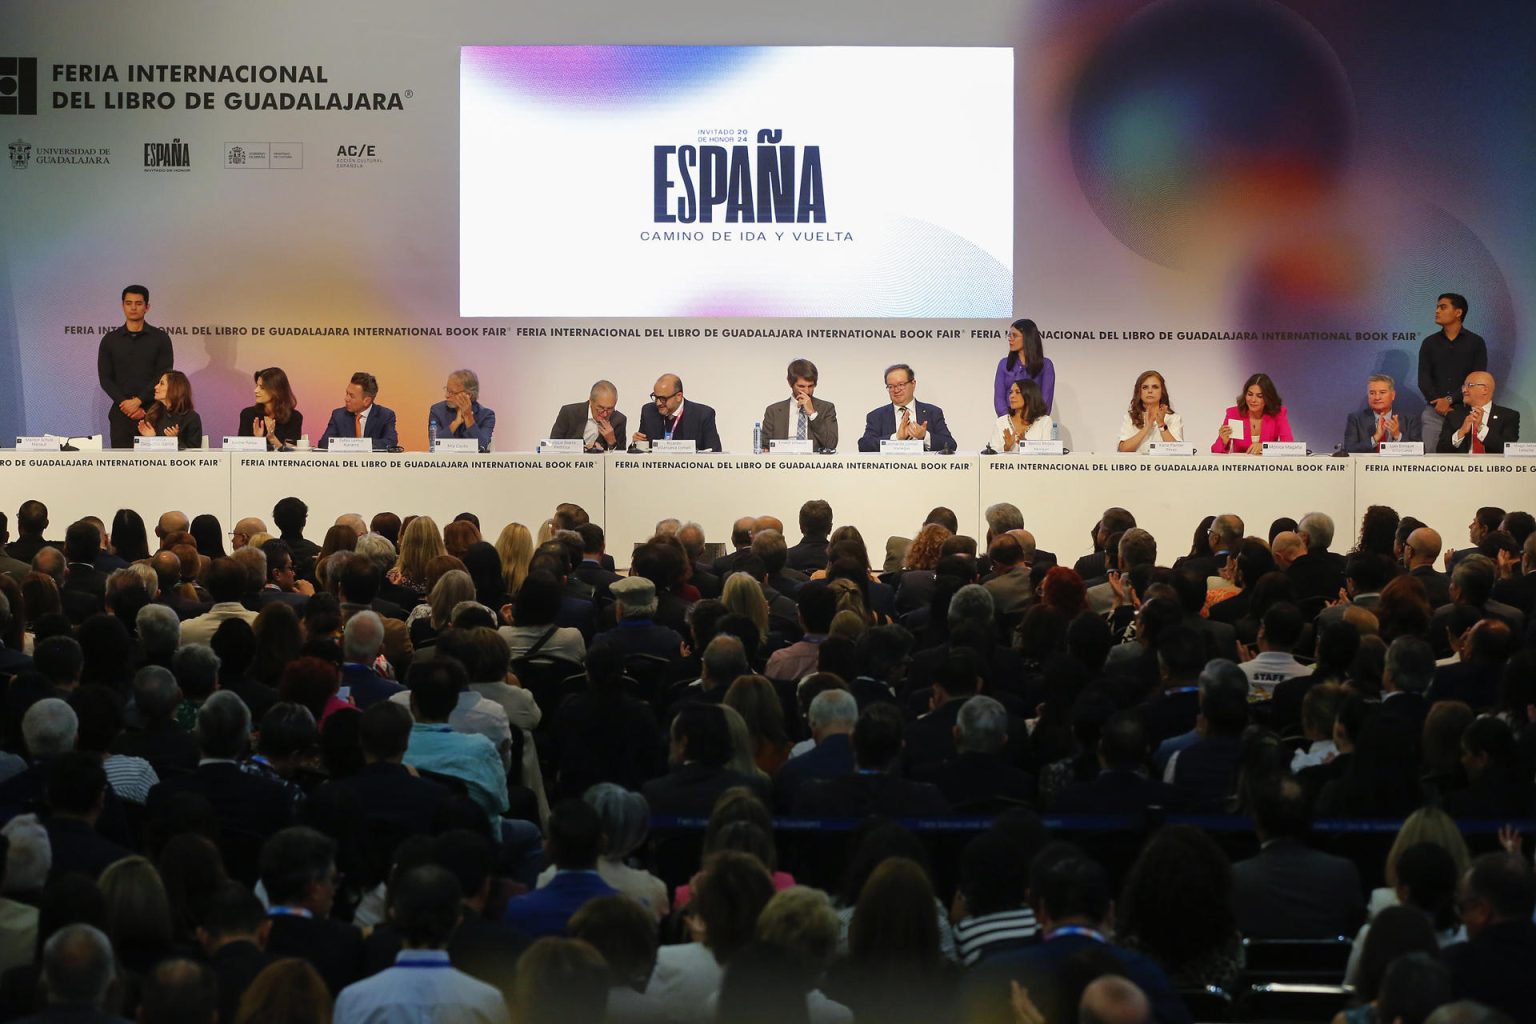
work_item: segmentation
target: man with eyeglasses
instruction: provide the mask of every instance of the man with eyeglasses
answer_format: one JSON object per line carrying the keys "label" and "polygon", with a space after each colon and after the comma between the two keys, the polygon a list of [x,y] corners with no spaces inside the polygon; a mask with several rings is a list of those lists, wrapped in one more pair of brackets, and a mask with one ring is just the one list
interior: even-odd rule
{"label": "man with eyeglasses", "polygon": [[587,401],[568,404],[561,407],[548,436],[551,439],[582,439],[586,451],[624,450],[627,446],[627,418],[615,408],[618,399],[616,386],[607,380],[600,380],[593,384]]}
{"label": "man with eyeglasses", "polygon": [[1464,404],[1450,410],[1441,429],[1437,449],[1440,453],[1501,454],[1506,444],[1519,441],[1519,414],[1515,410],[1494,404],[1495,382],[1493,376],[1485,371],[1476,371],[1467,375],[1460,391]]}
{"label": "man with eyeglasses", "polygon": [[885,386],[890,398],[890,404],[876,408],[867,415],[865,432],[859,441],[859,450],[863,452],[879,452],[881,440],[921,440],[925,450],[952,452],[957,446],[945,423],[943,412],[939,407],[915,400],[916,373],[907,364],[894,364],[884,374]]}
{"label": "man with eyeglasses", "polygon": [[448,375],[444,389],[444,400],[433,405],[429,412],[429,436],[433,436],[431,426],[436,425],[436,438],[475,439],[480,452],[490,451],[496,418],[496,412],[479,404],[479,383],[477,373],[468,369],[458,369]]}
{"label": "man with eyeglasses", "polygon": [[633,436],[633,442],[640,443],[661,439],[694,441],[698,450],[709,451],[721,451],[722,447],[716,424],[715,409],[697,402],[685,402],[683,384],[677,375],[668,373],[657,379],[650,397],[653,402],[642,410],[639,428]]}

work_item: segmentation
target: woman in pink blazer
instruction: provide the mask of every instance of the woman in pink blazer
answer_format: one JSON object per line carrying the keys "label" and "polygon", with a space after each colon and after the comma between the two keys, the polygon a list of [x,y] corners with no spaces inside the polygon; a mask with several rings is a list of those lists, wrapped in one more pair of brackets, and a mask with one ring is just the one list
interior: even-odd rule
{"label": "woman in pink blazer", "polygon": [[[1210,450],[1218,454],[1238,453],[1260,455],[1262,443],[1270,441],[1294,441],[1286,411],[1273,381],[1267,374],[1259,373],[1250,377],[1236,405],[1227,409],[1217,438]],[[1229,421],[1243,420],[1243,431],[1241,437],[1232,431]]]}

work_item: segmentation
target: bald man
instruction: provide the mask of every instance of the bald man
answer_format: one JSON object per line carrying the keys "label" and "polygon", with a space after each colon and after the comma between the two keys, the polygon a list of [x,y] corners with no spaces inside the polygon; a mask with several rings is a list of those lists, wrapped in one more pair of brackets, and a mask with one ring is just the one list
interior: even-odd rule
{"label": "bald man", "polygon": [[652,402],[642,410],[639,426],[632,439],[638,444],[662,439],[693,441],[699,451],[721,451],[722,447],[716,424],[715,410],[707,405],[685,399],[683,381],[675,374],[667,373],[657,379],[651,395]]}
{"label": "bald man", "polygon": [[248,545],[253,537],[267,532],[266,524],[260,519],[255,517],[247,517],[239,520],[233,528],[231,537],[233,550],[238,550]]}
{"label": "bald man", "polygon": [[1274,536],[1270,550],[1279,570],[1284,571],[1298,558],[1306,553],[1306,541],[1300,534],[1290,531],[1284,531]]}
{"label": "bald man", "polygon": [[1147,1024],[1151,1019],[1151,1008],[1146,996],[1136,984],[1125,978],[1115,975],[1102,975],[1085,988],[1079,1004],[1078,1024]]}
{"label": "bald man", "polygon": [[155,530],[156,536],[162,540],[175,534],[187,532],[189,528],[189,520],[187,514],[181,511],[167,511],[160,516]]}
{"label": "bald man", "polygon": [[1502,454],[1507,443],[1519,441],[1519,414],[1515,410],[1494,404],[1496,383],[1492,375],[1483,370],[1467,374],[1461,389],[1464,405],[1455,407],[1447,414],[1439,436],[1437,451],[1443,453]]}
{"label": "bald man", "polygon": [[359,538],[368,532],[367,524],[360,514],[354,513],[344,513],[336,518],[334,525],[340,526],[344,525],[352,529]]}
{"label": "bald man", "polygon": [[1422,527],[1411,532],[1404,545],[1404,562],[1409,574],[1420,581],[1425,588],[1427,598],[1432,608],[1436,609],[1450,602],[1448,577],[1435,568],[1442,549],[1442,538],[1438,532],[1428,527]]}

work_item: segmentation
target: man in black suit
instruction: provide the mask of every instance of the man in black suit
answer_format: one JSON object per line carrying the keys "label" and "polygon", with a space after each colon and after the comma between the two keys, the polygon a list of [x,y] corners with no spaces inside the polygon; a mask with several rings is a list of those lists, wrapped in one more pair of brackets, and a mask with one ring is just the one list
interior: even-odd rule
{"label": "man in black suit", "polygon": [[1345,557],[1328,551],[1336,529],[1332,517],[1320,512],[1310,512],[1303,516],[1296,531],[1303,539],[1306,553],[1295,558],[1284,572],[1292,584],[1297,602],[1320,597],[1330,601],[1336,599],[1344,583]]}
{"label": "man in black suit", "polygon": [[949,807],[942,793],[934,785],[903,779],[894,773],[902,748],[902,720],[900,710],[893,705],[878,703],[865,710],[860,716],[853,733],[853,746],[857,772],[853,774],[814,782],[804,787],[794,813],[812,817],[848,817],[861,818],[871,815],[894,817],[940,816],[948,813]]}
{"label": "man in black suit", "polygon": [[791,391],[791,399],[770,404],[764,411],[761,423],[761,443],[765,451],[769,449],[769,440],[810,440],[815,450],[835,450],[838,445],[839,434],[834,403],[813,397],[819,376],[816,366],[808,359],[796,359],[788,365],[787,378]]}
{"label": "man in black suit", "polygon": [[1536,904],[1536,881],[1529,866],[1517,853],[1499,852],[1479,855],[1461,879],[1455,901],[1468,936],[1467,942],[1454,944],[1443,951],[1444,960],[1451,971],[1454,989],[1458,998],[1475,1000],[1505,1013],[1521,1024],[1536,1021],[1536,975],[1529,969],[1536,960],[1536,926],[1531,923]]}
{"label": "man in black suit", "polygon": [[1134,710],[1120,711],[1110,717],[1102,729],[1097,752],[1101,771],[1094,780],[1070,785],[1056,797],[1052,810],[1064,814],[1140,815],[1153,806],[1175,811],[1185,806],[1182,794],[1174,787],[1148,777],[1148,735],[1140,714]]}
{"label": "man in black suit", "polygon": [[1137,526],[1134,514],[1123,508],[1112,507],[1105,510],[1090,532],[1093,545],[1093,553],[1078,558],[1073,568],[1083,580],[1104,579],[1107,574],[1107,570],[1113,566],[1109,565],[1106,553],[1106,544],[1110,536],[1122,533]]}
{"label": "man in black suit", "polygon": [[221,1021],[234,1021],[242,995],[261,971],[277,959],[265,950],[271,923],[261,902],[248,888],[236,882],[227,882],[213,893],[203,910],[196,934],[209,966],[217,981]]}
{"label": "man in black suit", "polygon": [[716,425],[716,416],[713,408],[698,402],[685,402],[683,383],[678,375],[667,373],[658,378],[651,396],[652,402],[642,410],[639,427],[632,439],[637,443],[663,439],[694,441],[698,450],[709,451],[722,451],[722,446]]}
{"label": "man in black suit", "polygon": [[99,529],[92,523],[82,520],[70,525],[66,532],[63,552],[66,562],[64,583],[60,589],[61,602],[65,612],[76,625],[103,609],[107,574],[95,567],[94,560],[100,550],[101,536]]}
{"label": "man in black suit", "polygon": [[1442,547],[1442,538],[1438,532],[1426,526],[1414,530],[1404,542],[1403,560],[1409,575],[1419,580],[1425,589],[1426,596],[1432,609],[1438,609],[1450,602],[1448,575],[1435,569]]}
{"label": "man in black suit", "polygon": [[1525,614],[1528,621],[1536,609],[1536,532],[1526,537],[1522,547],[1520,562],[1510,567],[1510,576],[1496,582],[1492,596],[1498,601],[1519,609]]}
{"label": "man in black suit", "polygon": [[1383,669],[1382,682],[1383,699],[1379,712],[1379,716],[1398,717],[1407,723],[1407,731],[1414,736],[1421,736],[1428,708],[1426,693],[1435,675],[1435,661],[1432,647],[1425,641],[1415,636],[1402,636],[1395,639],[1388,648]]}
{"label": "man in black suit", "polygon": [[194,773],[164,778],[151,790],[145,807],[150,820],[162,820],[177,795],[185,793],[199,794],[209,801],[226,839],[244,835],[258,842],[288,825],[293,813],[293,796],[286,787],[263,776],[247,773],[239,763],[249,749],[251,726],[249,709],[235,693],[220,690],[211,694],[198,710],[196,732],[201,759]]}
{"label": "man in black suit", "polygon": [[907,774],[942,763],[955,755],[957,722],[964,705],[975,696],[981,683],[982,668],[980,660],[972,650],[952,647],[933,673],[928,712],[906,727],[902,755],[902,765]]}
{"label": "man in black suit", "polygon": [[22,1019],[24,1024],[127,1024],[123,1019],[102,1009],[114,987],[116,965],[111,940],[96,927],[82,922],[64,926],[47,939],[42,951],[41,973],[37,979],[36,1000],[48,1004],[35,1014]]}
{"label": "man in black suit", "polygon": [[1245,526],[1242,518],[1234,514],[1223,514],[1215,517],[1207,533],[1209,554],[1198,556],[1186,556],[1175,561],[1174,569],[1193,569],[1207,578],[1219,575],[1222,568],[1226,566],[1229,556],[1236,554],[1244,535]]}
{"label": "man in black suit", "polygon": [[330,918],[338,881],[335,843],[320,832],[298,825],[278,832],[265,842],[260,853],[260,878],[268,896],[271,924],[266,951],[276,957],[297,957],[307,960],[317,970],[333,996],[364,975],[364,943],[362,933],[352,925]]}
{"label": "man in black suit", "polygon": [[766,583],[780,593],[793,598],[809,578],[808,574],[786,566],[788,548],[779,526],[760,526],[753,534],[752,554],[761,560],[766,572]]}
{"label": "man in black suit", "polygon": [[1254,801],[1255,830],[1262,848],[1255,857],[1234,864],[1232,902],[1238,930],[1245,936],[1263,939],[1320,939],[1354,934],[1364,917],[1364,895],[1358,870],[1350,860],[1311,849],[1303,840],[1310,825],[1308,805],[1300,782],[1287,776],[1260,786]]}
{"label": "man in black suit", "polygon": [[96,823],[104,808],[108,783],[100,755],[73,750],[51,760],[48,770],[47,791],[51,812],[45,824],[52,852],[51,879],[70,871],[97,878],[107,866],[133,853],[129,850],[107,839],[96,831]]}
{"label": "man in black suit", "polygon": [[197,740],[176,726],[174,716],[182,697],[176,678],[168,668],[158,665],[148,665],[135,672],[131,686],[134,707],[137,713],[137,725],[115,736],[110,746],[112,752],[147,759],[161,779],[189,774],[198,766],[199,756]]}
{"label": "man in black suit", "polygon": [[876,408],[867,415],[865,430],[858,443],[860,452],[879,452],[881,439],[922,440],[924,450],[953,452],[957,445],[945,422],[943,410],[939,407],[915,400],[916,373],[907,364],[894,364],[885,371],[884,380],[891,402]]}
{"label": "man in black suit", "polygon": [[726,789],[744,785],[768,803],[770,792],[766,778],[744,775],[725,767],[732,755],[731,740],[723,711],[719,707],[695,702],[683,704],[670,726],[670,759],[673,765],[672,773],[647,781],[642,791],[654,815],[673,815],[708,818],[716,800]]}
{"label": "man in black suit", "polygon": [[548,436],[552,439],[582,439],[586,451],[624,450],[627,446],[627,420],[624,414],[616,410],[617,396],[616,386],[607,380],[600,380],[592,386],[588,401],[568,404],[561,407]]}
{"label": "man in black suit", "polygon": [[1476,371],[1467,375],[1461,389],[1464,405],[1455,406],[1446,414],[1436,450],[1442,453],[1501,454],[1506,443],[1519,441],[1519,413],[1510,408],[1493,404],[1495,381],[1493,376],[1485,371]]}
{"label": "man in black suit", "polygon": [[589,522],[576,528],[575,532],[582,538],[583,559],[573,570],[573,576],[592,587],[595,599],[604,604],[611,602],[610,586],[623,577],[602,565],[605,552],[605,534],[602,528],[596,524]]}
{"label": "man in black suit", "polygon": [[[257,596],[257,604],[262,607],[278,601],[287,604],[300,614],[314,592],[314,586],[309,581],[298,578],[292,552],[284,541],[273,539],[265,543],[260,550],[266,561],[266,572],[265,581]],[[371,563],[365,558],[358,556],[360,561],[371,568]]]}
{"label": "man in black suit", "polygon": [[1520,610],[1491,598],[1497,575],[1493,562],[1485,556],[1474,554],[1458,562],[1452,572],[1449,593],[1453,602],[1436,610],[1431,620],[1429,638],[1436,648],[1437,657],[1447,657],[1451,652],[1447,631],[1456,619],[1458,607],[1465,606],[1474,609],[1484,618],[1496,619],[1504,623],[1515,637],[1522,636],[1526,618]]}
{"label": "man in black suit", "polygon": [[973,696],[961,702],[953,730],[954,755],[944,761],[914,770],[913,778],[934,784],[953,807],[962,813],[968,804],[976,808],[991,808],[1004,801],[1019,804],[1034,803],[1036,793],[1035,778],[1008,762],[1004,754],[1010,739],[1010,716],[1002,704],[990,697]]}
{"label": "man in black suit", "polygon": [[370,823],[381,823],[394,829],[397,835],[431,834],[438,813],[452,795],[444,786],[411,773],[402,765],[413,723],[409,709],[386,699],[370,706],[361,717],[360,739],[365,761],[364,769],[349,778],[328,781],[315,790],[306,806],[304,817],[309,824],[343,841],[348,833],[363,835]]}
{"label": "man in black suit", "polygon": [[44,547],[60,547],[59,542],[47,540],[44,535],[49,524],[47,506],[39,500],[25,500],[19,508],[16,515],[17,539],[6,546],[5,551],[11,558],[29,565],[36,553]]}
{"label": "man in black suit", "polygon": [[775,780],[776,805],[783,814],[794,807],[803,788],[815,780],[843,777],[854,772],[852,735],[858,719],[859,707],[852,694],[843,689],[830,689],[818,694],[812,701],[806,714],[815,746],[809,751],[791,758],[784,764]]}
{"label": "man in black suit", "polygon": [[1154,750],[1162,741],[1194,730],[1199,713],[1199,675],[1210,658],[1204,635],[1182,623],[1161,630],[1155,644],[1158,667],[1158,682],[1155,690],[1140,707],[1147,745]]}
{"label": "man in black suit", "polygon": [[821,499],[813,499],[804,503],[799,510],[799,525],[802,536],[799,543],[787,549],[785,563],[788,568],[808,573],[826,568],[828,539],[833,524],[833,511],[829,503]]}
{"label": "man in black suit", "polygon": [[745,516],[737,519],[733,524],[730,539],[732,550],[714,562],[710,568],[723,580],[733,572],[740,571],[740,561],[751,554],[752,534],[756,520],[754,516]]}
{"label": "man in black suit", "polygon": [[706,540],[703,526],[696,522],[688,522],[681,525],[677,531],[676,536],[688,556],[691,573],[690,581],[695,588],[699,590],[701,598],[707,599],[720,597],[723,587],[720,577],[715,574],[705,558]]}
{"label": "man in black suit", "polygon": [[9,540],[8,519],[4,512],[0,512],[0,573],[10,576],[19,583],[30,570],[30,566],[27,562],[16,559],[9,554],[6,549]]}

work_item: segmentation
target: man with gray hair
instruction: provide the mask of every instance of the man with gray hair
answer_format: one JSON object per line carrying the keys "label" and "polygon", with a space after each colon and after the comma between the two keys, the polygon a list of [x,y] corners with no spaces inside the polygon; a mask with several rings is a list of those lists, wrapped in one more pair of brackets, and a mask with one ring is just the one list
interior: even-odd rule
{"label": "man with gray hair", "polygon": [[444,389],[444,400],[433,405],[430,409],[428,431],[429,435],[438,439],[475,439],[481,452],[490,452],[496,417],[496,412],[479,404],[479,381],[476,373],[468,369],[457,369],[448,374]]}
{"label": "man with gray hair", "polygon": [[627,446],[627,423],[625,415],[615,409],[618,398],[616,386],[607,380],[600,380],[593,384],[587,401],[568,404],[561,407],[547,437],[551,439],[581,439],[587,451],[624,450]]}
{"label": "man with gray hair", "polygon": [[53,765],[59,757],[75,749],[78,732],[78,719],[74,710],[63,700],[51,697],[34,702],[21,719],[22,736],[31,757],[31,765],[0,784],[0,820],[21,812],[43,801]]}
{"label": "man with gray hair", "polygon": [[171,607],[161,604],[149,604],[139,610],[135,619],[136,631],[148,663],[168,667],[180,641],[180,619]]}
{"label": "man with gray hair", "polygon": [[1234,514],[1228,513],[1214,516],[1206,536],[1209,553],[1201,555],[1187,555],[1176,560],[1173,569],[1195,569],[1207,578],[1219,576],[1221,569],[1225,567],[1229,556],[1235,554],[1243,539],[1245,526],[1242,518]]}
{"label": "man with gray hair", "polygon": [[252,538],[268,532],[265,522],[258,517],[246,517],[241,519],[234,525],[231,536],[231,542],[232,550],[239,550],[249,545]]}
{"label": "man with gray hair", "polygon": [[615,581],[609,588],[615,602],[615,626],[599,634],[591,643],[591,651],[601,647],[613,647],[625,657],[640,654],[673,659],[680,657],[682,637],[675,631],[654,621],[657,605],[655,584],[645,577],[631,576]]}
{"label": "man with gray hair", "polygon": [[[1209,689],[1215,687],[1235,690],[1241,688],[1246,695],[1249,685],[1248,676],[1237,663],[1227,659],[1218,658],[1208,661],[1198,677],[1199,694],[1202,703]],[[1176,753],[1197,743],[1201,737],[1198,727],[1163,741],[1152,755],[1158,778],[1164,777],[1167,766]]]}
{"label": "man with gray hair", "polygon": [[1002,704],[992,698],[978,695],[960,701],[952,732],[956,753],[945,761],[917,768],[913,778],[934,784],[955,807],[1000,808],[1006,805],[1034,803],[1036,792],[1035,779],[1011,763],[1005,755],[1011,728],[1010,716]]}
{"label": "man with gray hair", "polygon": [[810,782],[850,775],[855,769],[852,735],[858,719],[859,711],[856,699],[846,689],[828,689],[818,694],[811,702],[807,712],[807,719],[814,744],[813,748],[786,761],[776,778],[774,788],[776,805],[786,814],[796,805],[799,792]]}
{"label": "man with gray hair", "polygon": [[1435,676],[1436,664],[1433,649],[1425,640],[1415,636],[1402,636],[1395,639],[1387,649],[1382,678],[1382,702],[1379,712],[1380,717],[1397,719],[1406,723],[1414,737],[1421,734],[1428,709],[1426,694]]}
{"label": "man with gray hair", "polygon": [[[239,762],[250,753],[251,718],[248,708],[236,694],[221,690],[208,697],[198,712],[195,732],[201,757],[194,773],[165,777],[150,792],[145,811],[150,821],[164,821],[173,810],[176,796],[197,793],[208,800],[221,827],[228,835],[251,836],[259,842],[290,824],[294,803],[287,789],[270,779],[244,771]],[[253,881],[248,865],[230,865],[230,874],[246,882]]]}
{"label": "man with gray hair", "polygon": [[1309,512],[1301,518],[1296,532],[1300,534],[1305,544],[1305,553],[1293,559],[1285,572],[1293,587],[1298,605],[1310,598],[1321,597],[1330,601],[1336,599],[1345,582],[1345,556],[1328,551],[1335,533],[1334,520],[1323,512]]}
{"label": "man with gray hair", "polygon": [[40,1022],[71,1021],[89,1024],[96,1022],[113,1022],[121,1020],[102,1011],[115,977],[116,966],[110,940],[97,928],[84,923],[67,925],[53,934],[43,946],[41,987],[46,993],[48,1008],[27,1020]]}
{"label": "man with gray hair", "polygon": [[111,744],[112,753],[137,757],[147,760],[160,778],[192,772],[198,763],[198,748],[195,738],[175,724],[175,713],[181,702],[181,692],[174,675],[167,667],[148,665],[139,669],[133,678],[131,688],[133,701],[127,716],[129,728],[115,737]]}
{"label": "man with gray hair", "polygon": [[1382,444],[1388,442],[1417,442],[1422,440],[1422,424],[1420,418],[1398,414],[1395,408],[1395,385],[1392,377],[1385,374],[1374,374],[1368,377],[1366,409],[1349,414],[1342,449],[1348,452],[1362,454],[1379,452]]}
{"label": "man with gray hair", "polygon": [[375,666],[384,644],[385,630],[382,618],[373,610],[355,612],[347,621],[344,631],[343,648],[344,659],[341,684],[350,689],[350,697],[359,708],[365,709],[398,693],[403,693],[405,688],[397,683],[380,675]]}
{"label": "man with gray hair", "polygon": [[352,529],[359,539],[368,533],[368,524],[359,513],[343,513],[336,518],[334,525],[344,525]]}

